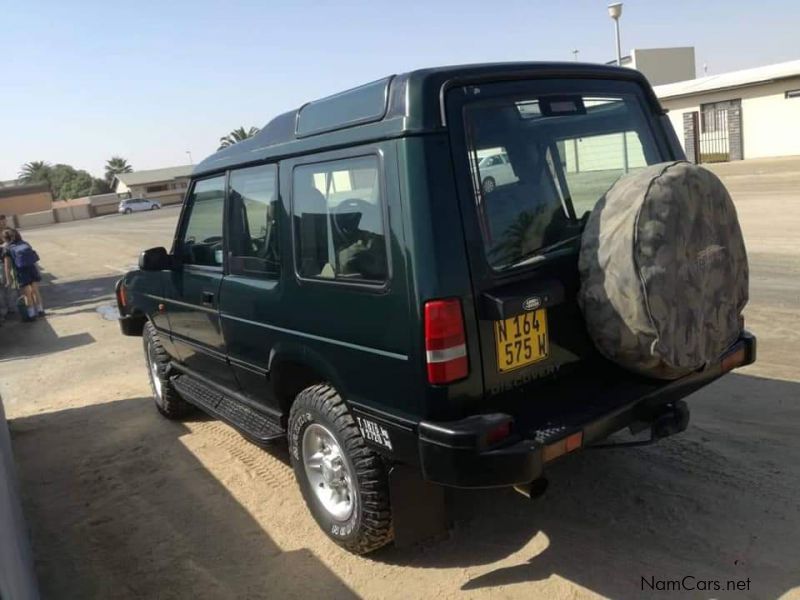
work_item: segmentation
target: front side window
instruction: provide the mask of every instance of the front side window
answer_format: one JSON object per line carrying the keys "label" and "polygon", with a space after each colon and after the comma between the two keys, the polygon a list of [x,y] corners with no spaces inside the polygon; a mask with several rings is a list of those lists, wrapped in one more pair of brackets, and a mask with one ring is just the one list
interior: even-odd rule
{"label": "front side window", "polygon": [[201,180],[196,182],[188,200],[186,222],[180,244],[180,254],[182,262],[187,265],[195,265],[221,267],[223,262],[223,217],[225,190],[225,181],[223,175],[209,179]]}
{"label": "front side window", "polygon": [[296,252],[297,272],[303,277],[348,281],[381,282],[386,280],[388,272],[378,158],[369,156],[298,166],[294,169],[292,206]]}
{"label": "front side window", "polygon": [[[494,270],[504,270],[527,264],[545,249],[579,236],[587,213],[619,177],[628,172],[662,160],[638,96],[632,93],[609,94],[555,93],[524,94],[516,93],[465,103],[463,115],[472,183],[487,260]],[[506,160],[498,166],[490,157],[501,157]]]}
{"label": "front side window", "polygon": [[278,274],[280,264],[278,250],[277,219],[278,196],[277,191],[277,169],[275,165],[265,165],[231,171],[229,180],[230,232],[229,244],[231,257],[231,271],[235,273],[257,272]]}

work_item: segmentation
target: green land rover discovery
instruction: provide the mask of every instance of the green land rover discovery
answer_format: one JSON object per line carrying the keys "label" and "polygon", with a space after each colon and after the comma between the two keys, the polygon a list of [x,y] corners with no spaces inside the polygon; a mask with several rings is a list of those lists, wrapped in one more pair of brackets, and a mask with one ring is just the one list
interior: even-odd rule
{"label": "green land rover discovery", "polygon": [[[730,370],[755,361],[755,338],[744,330],[741,312],[747,300],[747,263],[733,204],[717,178],[686,161],[669,121],[644,77],[635,70],[574,63],[520,63],[433,68],[390,77],[304,105],[272,120],[256,136],[215,153],[195,168],[171,248],[150,248],[116,286],[122,333],[141,337],[156,406],[166,418],[181,418],[196,407],[229,423],[257,445],[287,439],[296,479],[312,514],[328,536],[352,552],[366,553],[401,537],[429,490],[513,486],[530,497],[543,491],[546,464],[627,428],[657,439],[686,429],[689,415],[684,397]],[[481,172],[488,156],[507,157],[490,175]]]}

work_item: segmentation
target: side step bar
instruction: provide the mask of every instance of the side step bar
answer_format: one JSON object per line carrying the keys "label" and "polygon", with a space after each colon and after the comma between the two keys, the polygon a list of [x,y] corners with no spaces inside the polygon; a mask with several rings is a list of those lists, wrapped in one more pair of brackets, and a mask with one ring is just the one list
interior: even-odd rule
{"label": "side step bar", "polygon": [[187,401],[195,405],[205,412],[226,422],[234,427],[250,440],[258,444],[267,444],[284,437],[286,433],[276,418],[257,410],[230,396],[205,384],[201,381],[187,374],[179,374],[172,377],[171,381],[178,393]]}

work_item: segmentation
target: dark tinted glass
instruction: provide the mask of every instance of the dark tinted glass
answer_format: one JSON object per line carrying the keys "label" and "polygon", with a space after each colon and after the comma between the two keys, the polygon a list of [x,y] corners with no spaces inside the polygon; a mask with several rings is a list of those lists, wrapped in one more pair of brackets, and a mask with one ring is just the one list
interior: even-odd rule
{"label": "dark tinted glass", "polygon": [[295,235],[297,270],[301,276],[327,279],[381,282],[387,278],[386,246],[377,156],[355,158],[295,167],[293,178],[293,216]]}
{"label": "dark tinted glass", "polygon": [[279,266],[277,223],[278,198],[277,191],[277,169],[273,164],[231,171],[229,180],[230,232],[231,271],[236,272],[247,272],[252,271],[277,273]]}
{"label": "dark tinted glass", "polygon": [[628,172],[662,160],[638,98],[632,94],[584,94],[574,93],[500,97],[472,102],[465,106],[464,116],[473,186],[488,261],[493,268],[500,270],[517,266],[535,258],[539,250],[573,238],[581,233],[581,216],[588,212],[618,178]]}

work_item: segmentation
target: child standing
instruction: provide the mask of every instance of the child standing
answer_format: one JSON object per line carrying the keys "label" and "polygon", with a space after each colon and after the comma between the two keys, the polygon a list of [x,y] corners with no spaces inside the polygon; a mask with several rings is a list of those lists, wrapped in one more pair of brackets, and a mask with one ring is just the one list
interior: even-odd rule
{"label": "child standing", "polygon": [[0,213],[0,326],[9,315],[14,313],[16,305],[17,293],[14,281],[7,278],[6,276],[2,257],[5,249],[5,245],[2,237],[2,233],[7,227],[6,216]]}
{"label": "child standing", "polygon": [[38,255],[28,243],[24,241],[16,230],[6,229],[2,234],[5,245],[3,256],[3,264],[5,278],[9,281],[14,274],[19,289],[25,300],[27,316],[24,320],[29,322],[34,320],[36,316],[44,316],[44,310],[39,290],[38,283],[42,280],[36,264],[39,260]]}

